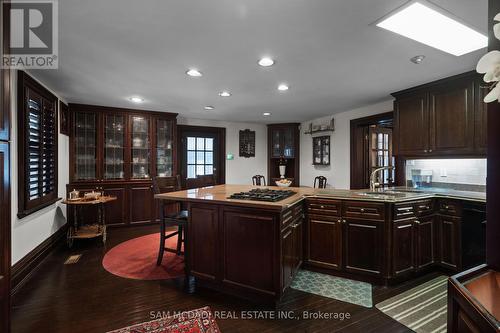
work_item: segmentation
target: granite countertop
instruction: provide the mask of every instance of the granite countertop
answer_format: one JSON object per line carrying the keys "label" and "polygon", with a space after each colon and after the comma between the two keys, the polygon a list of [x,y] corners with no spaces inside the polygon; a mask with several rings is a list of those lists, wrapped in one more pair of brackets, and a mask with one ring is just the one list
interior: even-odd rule
{"label": "granite countertop", "polygon": [[[392,188],[385,191],[376,192],[370,192],[370,190],[348,190],[326,189],[317,189],[302,187],[285,188],[274,186],[230,185],[219,185],[208,187],[186,190],[155,195],[157,199],[197,202],[215,203],[220,204],[280,210],[284,209],[293,205],[308,197],[327,198],[343,200],[350,200],[369,201],[393,203],[431,198],[446,198],[482,202],[486,202],[486,194],[482,192],[458,191],[457,190],[429,188],[423,189],[416,189],[401,187]],[[229,199],[228,197],[233,194],[239,192],[245,192],[256,188],[265,188],[277,190],[282,190],[287,189],[296,192],[296,194],[278,202],[272,202]]]}
{"label": "granite countertop", "polygon": [[[158,194],[154,197],[158,199],[171,200],[212,203],[239,206],[251,207],[268,209],[281,210],[291,206],[301,201],[307,196],[314,195],[315,189],[302,187],[285,188],[276,186],[263,186],[241,185],[230,185],[226,184],[201,188]],[[256,188],[279,190],[291,190],[297,193],[285,199],[277,202],[256,201],[246,200],[229,199],[229,196],[235,193],[249,191]]]}
{"label": "granite countertop", "polygon": [[486,193],[484,192],[461,191],[449,189],[437,188],[421,188],[417,189],[402,187],[395,187],[384,191],[380,191],[380,194],[372,192],[369,190],[347,190],[325,189],[316,189],[314,196],[318,197],[339,198],[337,199],[350,200],[375,201],[380,202],[402,202],[412,200],[416,200],[436,197],[443,198],[457,199],[482,202],[486,202]]}

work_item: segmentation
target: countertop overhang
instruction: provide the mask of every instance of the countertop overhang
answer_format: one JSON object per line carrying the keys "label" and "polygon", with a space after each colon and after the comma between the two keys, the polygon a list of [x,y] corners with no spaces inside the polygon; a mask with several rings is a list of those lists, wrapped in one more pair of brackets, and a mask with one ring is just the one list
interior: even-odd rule
{"label": "countertop overhang", "polygon": [[[477,192],[437,189],[420,190],[416,191],[399,192],[403,188],[395,188],[391,191],[398,192],[398,196],[384,194],[382,190],[379,195],[365,195],[370,190],[348,190],[326,189],[316,189],[305,187],[299,187],[287,188],[272,186],[232,185],[227,184],[159,194],[155,195],[155,199],[178,201],[210,203],[234,206],[241,206],[279,211],[290,207],[308,197],[344,200],[369,201],[376,202],[394,203],[433,198],[443,198],[463,200],[479,202],[486,202],[486,194],[482,192]],[[277,202],[273,202],[229,199],[232,194],[240,192],[246,192],[256,188],[264,188],[276,190],[281,190],[288,189],[297,192],[293,196]]]}

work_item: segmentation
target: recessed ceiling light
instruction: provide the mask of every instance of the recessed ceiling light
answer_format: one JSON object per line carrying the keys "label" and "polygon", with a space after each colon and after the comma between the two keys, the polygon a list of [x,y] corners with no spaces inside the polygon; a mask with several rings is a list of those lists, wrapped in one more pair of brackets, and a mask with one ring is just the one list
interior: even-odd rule
{"label": "recessed ceiling light", "polygon": [[213,106],[205,106],[204,109],[207,110],[213,110],[216,108]]}
{"label": "recessed ceiling light", "polygon": [[221,93],[220,91],[218,95],[221,97],[227,97],[231,96],[231,93],[227,91],[222,91]]}
{"label": "recessed ceiling light", "polygon": [[188,69],[190,70],[186,71],[186,74],[192,77],[201,77],[203,74],[199,71],[196,69]]}
{"label": "recessed ceiling light", "polygon": [[268,57],[262,57],[258,62],[259,65],[263,67],[267,67],[272,66],[275,62],[274,60]]}
{"label": "recessed ceiling light", "polygon": [[418,1],[413,1],[393,12],[376,24],[377,26],[435,48],[454,55],[459,56],[484,48],[488,45],[488,40],[487,36],[467,26],[456,19],[449,13],[427,2],[422,0]]}
{"label": "recessed ceiling light", "polygon": [[285,91],[289,90],[289,86],[286,84],[281,84],[278,86],[278,90],[281,91]]}
{"label": "recessed ceiling light", "polygon": [[425,56],[423,55],[418,55],[416,56],[411,58],[410,61],[414,63],[415,64],[421,64],[425,58]]}
{"label": "recessed ceiling light", "polygon": [[263,116],[269,116],[272,114],[269,112],[265,112],[264,111]]}
{"label": "recessed ceiling light", "polygon": [[141,103],[145,100],[143,98],[137,97],[130,97],[129,100],[135,103]]}

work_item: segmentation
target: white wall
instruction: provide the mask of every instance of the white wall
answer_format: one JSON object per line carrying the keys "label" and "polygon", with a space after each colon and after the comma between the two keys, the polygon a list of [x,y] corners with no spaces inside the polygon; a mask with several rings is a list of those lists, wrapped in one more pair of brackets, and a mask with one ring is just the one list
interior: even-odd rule
{"label": "white wall", "polygon": [[[393,111],[393,100],[391,99],[386,101],[368,106],[347,111],[330,116],[320,118],[305,122],[301,124],[300,147],[301,152],[300,157],[300,182],[301,186],[312,186],[315,177],[321,175],[327,177],[328,181],[328,186],[340,189],[350,189],[350,120],[365,117],[376,114]],[[331,164],[328,166],[312,166],[312,136],[304,133],[310,123],[317,124],[328,124],[332,117],[335,119],[335,131],[331,133]],[[317,136],[328,135],[328,134],[317,134]]]}
{"label": "white wall", "polygon": [[[235,160],[226,160],[226,184],[252,184],[252,176],[258,174],[265,175],[267,181],[267,126],[263,124],[251,123],[218,121],[184,118],[178,116],[178,124],[183,125],[221,127],[226,128],[226,154],[232,153]],[[256,148],[255,157],[249,158],[239,157],[239,131],[249,129],[256,132]]]}
{"label": "white wall", "polygon": [[[17,219],[18,207],[18,161],[17,157],[18,145],[17,135],[18,131],[17,124],[17,72],[13,72],[12,85],[12,117],[11,152],[12,196],[12,264],[16,263],[36,247],[53,234],[66,223],[66,207],[59,202],[30,215],[22,219]],[[66,193],[65,186],[69,181],[69,137],[59,134],[58,139],[58,187],[59,197],[65,197]]]}

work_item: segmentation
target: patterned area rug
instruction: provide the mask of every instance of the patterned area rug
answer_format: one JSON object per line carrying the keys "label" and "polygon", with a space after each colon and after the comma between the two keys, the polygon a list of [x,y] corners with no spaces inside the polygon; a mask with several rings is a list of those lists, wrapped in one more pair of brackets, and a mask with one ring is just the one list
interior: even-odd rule
{"label": "patterned area rug", "polygon": [[109,333],[199,333],[220,333],[220,330],[209,307],[205,307],[199,309],[183,312],[177,315],[171,317],[163,318],[135,325],[108,332]]}
{"label": "patterned area rug", "polygon": [[447,330],[447,276],[440,276],[434,279],[376,305],[377,308],[392,318],[418,333],[445,333]]}
{"label": "patterned area rug", "polygon": [[372,287],[369,283],[352,280],[300,269],[292,283],[291,288],[309,293],[331,298],[342,301],[370,308],[372,307]]}

